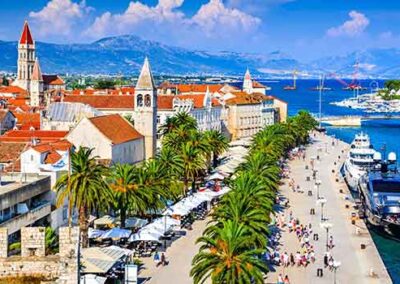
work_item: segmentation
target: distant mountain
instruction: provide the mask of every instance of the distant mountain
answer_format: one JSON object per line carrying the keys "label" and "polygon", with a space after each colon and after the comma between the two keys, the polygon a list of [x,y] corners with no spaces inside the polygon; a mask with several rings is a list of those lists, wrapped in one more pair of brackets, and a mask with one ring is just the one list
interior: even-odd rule
{"label": "distant mountain", "polygon": [[327,73],[331,72],[343,76],[350,76],[357,70],[356,63],[358,61],[358,76],[361,78],[396,78],[400,77],[400,49],[392,48],[390,49],[369,49],[350,53],[344,56],[334,56],[322,58],[314,61],[309,64],[310,68],[314,70],[323,70]]}
{"label": "distant mountain", "polygon": [[[145,56],[149,56],[154,73],[183,74],[229,74],[234,75],[243,74],[248,66],[251,70],[257,70],[265,67],[283,69],[291,69],[301,65],[296,60],[282,57],[278,52],[274,52],[269,55],[263,55],[228,52],[216,52],[194,51],[165,45],[157,42],[145,40],[132,35],[109,37],[88,44],[54,44],[37,42],[37,52],[44,72],[51,73],[109,74],[137,74]],[[0,70],[16,72],[17,50],[17,42],[0,41]]]}
{"label": "distant mountain", "polygon": [[[374,49],[351,53],[345,56],[326,57],[307,63],[303,63],[280,51],[275,51],[265,55],[224,51],[218,52],[211,52],[191,50],[166,45],[156,42],[142,39],[132,35],[108,37],[92,43],[84,44],[56,44],[37,42],[37,55],[39,56],[42,68],[45,73],[73,74],[137,74],[145,56],[149,56],[154,73],[163,74],[174,74],[187,75],[191,74],[242,75],[247,67],[251,69],[253,74],[273,78],[291,77],[294,69],[299,70],[299,77],[316,77],[323,72],[334,72],[341,76],[351,76],[354,72],[354,64],[358,59],[361,77],[397,77],[400,73],[400,49]],[[17,59],[17,42],[0,41],[0,70],[15,72]]]}

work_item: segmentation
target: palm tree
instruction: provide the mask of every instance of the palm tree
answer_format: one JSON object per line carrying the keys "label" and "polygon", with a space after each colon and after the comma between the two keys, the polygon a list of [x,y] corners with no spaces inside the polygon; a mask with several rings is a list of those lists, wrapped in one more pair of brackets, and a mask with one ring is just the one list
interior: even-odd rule
{"label": "palm tree", "polygon": [[189,182],[194,182],[196,177],[200,171],[205,168],[205,162],[204,157],[201,150],[190,142],[186,142],[185,144],[181,145],[179,156],[180,154],[182,161],[182,174],[184,186],[184,191],[183,195],[186,195],[189,187]]}
{"label": "palm tree", "polygon": [[128,211],[141,212],[145,211],[147,207],[147,204],[150,199],[150,193],[142,188],[138,183],[139,176],[139,171],[138,167],[132,165],[126,164],[116,164],[111,168],[109,185],[112,190],[114,201],[114,207],[120,211],[120,215],[121,227],[125,227],[125,223]]}
{"label": "palm tree", "polygon": [[88,227],[87,220],[88,214],[96,208],[104,209],[109,207],[110,203],[110,197],[108,187],[104,178],[106,175],[106,168],[96,162],[96,157],[92,157],[93,150],[86,147],[80,147],[78,151],[71,154],[71,164],[72,172],[71,174],[67,173],[61,176],[57,181],[55,185],[55,189],[57,192],[57,206],[62,206],[67,198],[68,199],[69,209],[69,222],[71,222],[72,208],[77,208],[79,219],[79,224],[82,234],[82,246],[87,248],[88,242]]}
{"label": "palm tree", "polygon": [[197,123],[196,119],[195,119],[186,112],[180,112],[175,115],[166,119],[165,123],[160,126],[160,128],[159,133],[163,136],[168,134],[176,130],[179,126],[184,126],[186,130],[195,129],[197,129]]}
{"label": "palm tree", "polygon": [[218,156],[222,154],[228,147],[228,140],[221,132],[214,130],[209,130],[204,132],[204,137],[207,142],[210,146],[210,149],[213,155],[212,157],[213,163],[212,161],[212,166],[215,168],[217,165]]}
{"label": "palm tree", "polygon": [[211,277],[212,283],[227,283],[231,284],[240,283],[263,283],[263,274],[268,271],[266,264],[261,260],[261,256],[266,250],[256,248],[254,237],[248,229],[242,224],[237,223],[231,220],[223,221],[221,227],[214,227],[215,233],[211,236],[205,235],[197,240],[197,243],[201,243],[200,251],[194,258],[192,262],[192,268],[190,274],[195,284],[205,282]]}

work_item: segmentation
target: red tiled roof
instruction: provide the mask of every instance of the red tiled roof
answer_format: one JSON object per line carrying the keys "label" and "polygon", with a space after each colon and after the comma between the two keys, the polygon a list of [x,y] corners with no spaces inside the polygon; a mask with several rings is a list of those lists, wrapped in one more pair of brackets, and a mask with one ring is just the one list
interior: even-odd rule
{"label": "red tiled roof", "polygon": [[61,159],[62,156],[57,152],[56,151],[52,151],[47,154],[45,159],[44,160],[45,163],[48,164],[53,164],[57,162]]}
{"label": "red tiled roof", "polygon": [[255,104],[259,104],[261,101],[274,99],[272,98],[264,95],[260,93],[255,93],[249,94],[245,92],[235,92],[234,95],[236,97],[227,100],[225,104],[232,105],[238,105]]}
{"label": "red tiled roof", "polygon": [[40,113],[20,112],[13,111],[14,116],[16,117],[17,121],[16,126],[21,130],[30,130],[32,126],[34,129],[39,130],[40,128]]}
{"label": "red tiled roof", "polygon": [[131,95],[133,96],[135,92],[135,88],[133,87],[120,87],[122,88],[110,89],[75,89],[71,91],[67,92],[67,94],[72,95],[81,95],[79,96],[86,95],[104,95],[102,96],[111,95]]}
{"label": "red tiled roof", "polygon": [[57,75],[42,75],[44,84],[49,85],[63,85],[65,84],[63,80]]}
{"label": "red tiled roof", "polygon": [[31,34],[29,26],[27,21],[25,21],[23,29],[19,43],[22,44],[33,44],[33,40]]}
{"label": "red tiled roof", "polygon": [[80,103],[87,104],[91,106],[100,110],[103,109],[134,109],[134,96],[105,95],[83,95],[79,96],[69,95],[64,97],[64,102],[75,102]]}
{"label": "red tiled roof", "polygon": [[207,90],[207,86],[210,92],[216,92],[220,90],[224,85],[220,84],[178,84],[176,87],[178,88],[178,92],[181,93],[185,93],[196,92],[205,93]]}
{"label": "red tiled roof", "polygon": [[50,142],[59,140],[65,137],[68,133],[68,131],[60,131],[40,130],[36,130],[32,131],[28,130],[9,130],[11,131],[7,131],[4,135],[0,136],[0,142],[30,142],[33,138],[38,139],[43,143],[46,142]]}
{"label": "red tiled roof", "polygon": [[27,97],[28,94],[27,91],[17,86],[0,86],[0,94],[12,94],[14,95]]}
{"label": "red tiled roof", "polygon": [[252,83],[252,87],[255,88],[266,88],[266,86],[256,81],[253,81]]}
{"label": "red tiled roof", "polygon": [[72,148],[73,145],[67,140],[63,139],[58,141],[46,143],[42,143],[31,148],[40,153],[42,153],[52,151],[67,151],[67,150]]}
{"label": "red tiled roof", "polygon": [[126,120],[118,114],[111,114],[113,115],[108,115],[89,118],[89,119],[93,125],[109,139],[111,140],[113,144],[119,144],[130,141],[142,138],[144,137]]}

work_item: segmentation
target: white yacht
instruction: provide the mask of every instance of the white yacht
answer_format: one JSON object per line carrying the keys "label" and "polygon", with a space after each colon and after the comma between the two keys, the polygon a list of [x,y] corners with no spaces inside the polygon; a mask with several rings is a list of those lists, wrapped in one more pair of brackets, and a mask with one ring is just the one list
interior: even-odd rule
{"label": "white yacht", "polygon": [[358,182],[361,177],[362,176],[367,173],[368,169],[370,169],[374,162],[373,156],[376,151],[373,148],[370,142],[369,135],[362,133],[356,135],[351,145],[347,158],[344,163],[343,170],[344,176],[351,190],[357,191]]}

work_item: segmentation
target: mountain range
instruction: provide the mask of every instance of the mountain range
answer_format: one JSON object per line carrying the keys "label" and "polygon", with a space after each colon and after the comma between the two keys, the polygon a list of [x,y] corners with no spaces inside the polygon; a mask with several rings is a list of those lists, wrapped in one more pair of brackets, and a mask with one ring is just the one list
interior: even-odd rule
{"label": "mountain range", "polygon": [[[78,44],[57,44],[38,42],[36,48],[42,69],[45,73],[72,74],[137,74],[145,56],[149,57],[154,73],[159,74],[204,75],[242,75],[247,67],[254,73],[263,77],[276,78],[291,77],[293,70],[298,70],[299,77],[317,77],[322,73],[334,73],[341,77],[352,76],[355,69],[354,64],[357,60],[360,77],[395,78],[400,75],[400,49],[371,49],[355,52],[342,56],[330,56],[309,62],[301,62],[282,52],[276,51],[265,54],[258,54],[231,52],[227,51],[215,52],[199,51],[170,46],[154,41],[145,40],[133,35],[124,35],[104,38],[92,43]],[[0,70],[11,72],[16,72],[17,54],[17,42],[0,41]]]}

